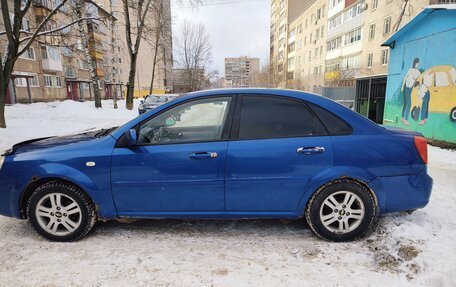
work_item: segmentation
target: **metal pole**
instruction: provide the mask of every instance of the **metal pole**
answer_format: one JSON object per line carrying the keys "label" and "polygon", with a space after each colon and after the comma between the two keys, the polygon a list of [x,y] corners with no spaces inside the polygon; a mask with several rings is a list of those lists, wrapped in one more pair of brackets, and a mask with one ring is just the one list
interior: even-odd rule
{"label": "metal pole", "polygon": [[24,78],[26,79],[26,83],[27,89],[29,100],[29,104],[32,104],[32,99],[31,92],[30,88],[29,79],[28,77]]}
{"label": "metal pole", "polygon": [[370,101],[371,91],[371,79],[372,81],[371,77],[369,80],[368,93],[367,111],[367,113],[366,117],[369,118]]}

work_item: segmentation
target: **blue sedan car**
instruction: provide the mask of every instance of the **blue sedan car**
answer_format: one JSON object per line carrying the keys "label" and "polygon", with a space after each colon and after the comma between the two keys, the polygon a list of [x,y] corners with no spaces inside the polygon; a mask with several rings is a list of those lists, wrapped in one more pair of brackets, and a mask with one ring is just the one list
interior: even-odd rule
{"label": "blue sedan car", "polygon": [[36,139],[16,144],[0,158],[0,214],[28,220],[37,232],[46,238],[56,241],[74,241],[86,235],[98,220],[109,220],[125,218],[203,218],[226,219],[266,218],[305,219],[318,237],[332,241],[348,241],[362,237],[372,228],[378,215],[382,213],[412,210],[426,206],[429,200],[433,182],[427,173],[427,146],[422,134],[382,127],[339,104],[320,96],[297,91],[262,89],[231,89],[203,91],[189,94],[150,111],[117,128],[65,137],[55,137]]}

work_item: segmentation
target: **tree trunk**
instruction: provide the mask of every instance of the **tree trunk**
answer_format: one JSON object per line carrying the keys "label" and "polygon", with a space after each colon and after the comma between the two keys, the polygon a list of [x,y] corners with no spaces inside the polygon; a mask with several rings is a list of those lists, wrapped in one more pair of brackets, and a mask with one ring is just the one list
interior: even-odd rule
{"label": "tree trunk", "polygon": [[138,54],[134,53],[130,55],[131,62],[130,60],[130,68],[128,82],[127,88],[126,103],[126,107],[129,111],[133,109],[133,100],[135,84],[136,70],[137,55]]}
{"label": "tree trunk", "polygon": [[[93,87],[94,91],[94,100],[96,108],[101,108],[102,106],[100,89],[99,84],[99,78],[96,74],[96,65],[93,60],[90,54],[89,45],[89,41],[87,33],[84,30],[83,25],[88,26],[87,20],[78,22],[79,35],[82,39],[84,55],[88,63],[90,73]],[[83,14],[83,11],[85,11],[85,1],[81,0],[76,3],[76,13],[78,18],[82,18]]]}
{"label": "tree trunk", "polygon": [[154,93],[153,92],[153,87],[155,75],[156,63],[157,53],[158,47],[156,46],[155,48],[153,61],[152,72],[150,87],[149,95],[150,94]]}
{"label": "tree trunk", "polygon": [[5,86],[3,82],[3,80],[0,87],[0,128],[6,128],[5,111],[5,103],[6,95],[8,87],[7,85]]}

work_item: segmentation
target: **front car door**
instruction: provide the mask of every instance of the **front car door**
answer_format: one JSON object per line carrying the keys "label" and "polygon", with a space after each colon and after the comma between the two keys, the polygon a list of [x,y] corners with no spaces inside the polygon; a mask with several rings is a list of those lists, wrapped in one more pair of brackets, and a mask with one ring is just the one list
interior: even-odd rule
{"label": "front car door", "polygon": [[178,104],[148,119],[137,126],[138,142],[136,146],[128,148],[115,148],[113,152],[111,175],[113,196],[119,216],[152,216],[159,213],[176,215],[195,212],[225,212],[224,185],[225,162],[228,141],[230,118],[234,108],[234,99],[230,96],[215,97],[201,98]]}
{"label": "front car door", "polygon": [[228,212],[237,212],[246,213],[250,212],[263,213],[294,212],[310,180],[319,173],[333,166],[333,148],[331,139],[326,130],[304,102],[296,99],[282,97],[254,95],[242,95],[236,108],[236,114],[230,143],[228,148],[226,178],[226,208]]}

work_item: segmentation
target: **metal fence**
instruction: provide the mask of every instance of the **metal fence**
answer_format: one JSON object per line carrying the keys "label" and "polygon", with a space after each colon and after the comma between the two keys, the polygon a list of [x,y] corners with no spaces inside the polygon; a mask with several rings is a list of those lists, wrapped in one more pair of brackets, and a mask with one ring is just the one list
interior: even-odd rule
{"label": "metal fence", "polygon": [[313,92],[316,93],[340,103],[353,110],[355,109],[356,88],[354,87],[314,87]]}

